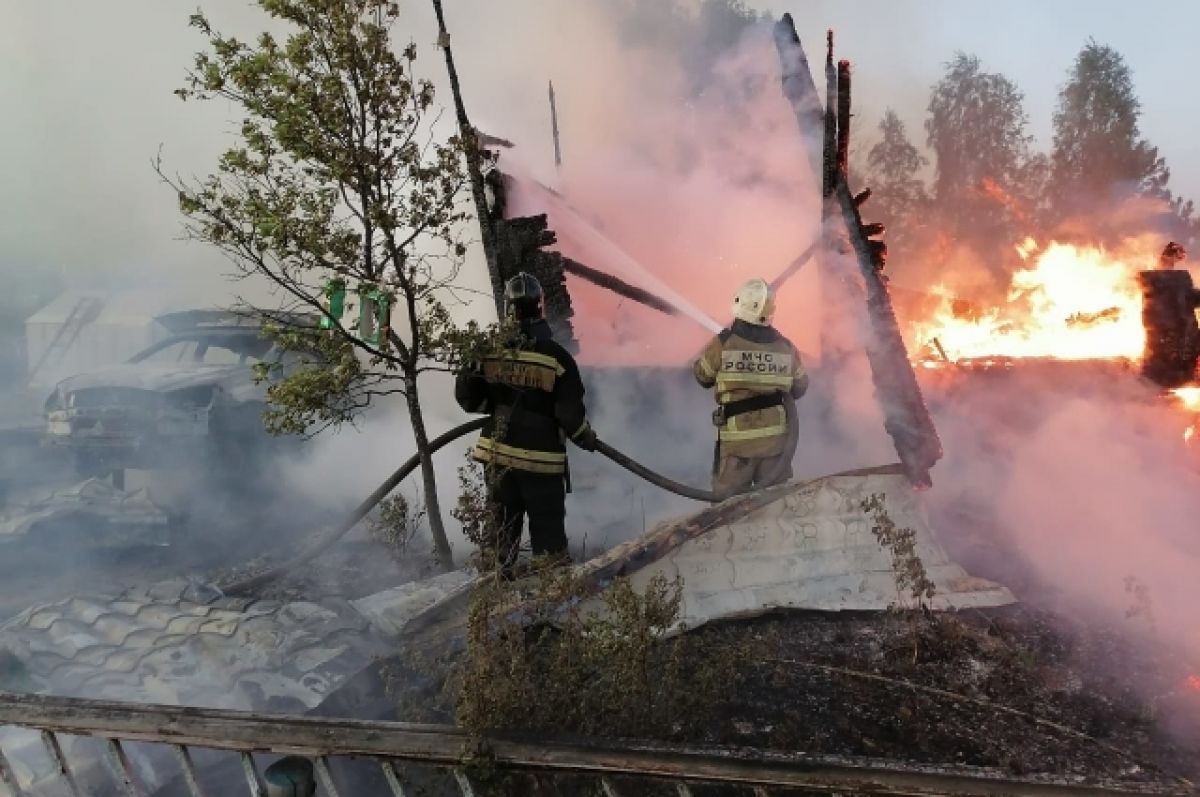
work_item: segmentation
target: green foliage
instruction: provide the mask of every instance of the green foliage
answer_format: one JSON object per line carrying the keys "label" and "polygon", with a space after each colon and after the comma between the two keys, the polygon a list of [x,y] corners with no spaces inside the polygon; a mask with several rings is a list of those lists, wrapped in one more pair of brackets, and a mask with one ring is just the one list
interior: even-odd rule
{"label": "green foliage", "polygon": [[[376,397],[403,395],[420,457],[423,486],[435,548],[444,568],[453,564],[442,524],[418,389],[418,375],[427,370],[455,370],[465,349],[477,350],[492,332],[473,324],[457,330],[443,301],[453,296],[467,246],[462,238],[467,147],[459,136],[440,142],[431,130],[436,114],[433,83],[415,76],[416,45],[395,46],[399,4],[385,0],[255,0],[285,34],[263,33],[249,41],[221,34],[201,11],[189,21],[207,40],[207,50],[198,54],[184,87],[175,92],[181,99],[229,103],[241,113],[237,142],[220,157],[213,175],[194,181],[159,173],[176,193],[189,235],[220,248],[244,275],[268,282],[287,307],[328,321],[319,328],[282,324],[272,334],[308,354],[301,363],[268,364],[258,374],[270,382],[267,425],[276,432],[310,433],[351,420]],[[354,295],[380,297],[402,322],[396,330],[387,322],[369,331],[329,314],[323,304],[325,285],[336,278]]]}
{"label": "green foliage", "polygon": [[1023,93],[1004,75],[984,71],[978,58],[960,52],[947,65],[943,77],[933,86],[925,124],[927,143],[935,155],[932,206],[936,226],[950,241],[971,247],[998,280],[1007,286],[1010,247],[1029,233],[1027,215],[1038,200],[1043,175],[1042,160],[1031,155]]}
{"label": "green foliage", "polygon": [[371,539],[384,545],[398,557],[406,553],[409,545],[419,533],[426,515],[425,510],[419,506],[414,508],[403,494],[397,494],[382,501],[376,511],[368,527],[368,533]]}
{"label": "green foliage", "polygon": [[293,307],[323,315],[322,286],[336,276],[354,289],[384,294],[407,324],[376,345],[369,342],[351,322],[335,319],[323,340],[315,329],[299,331],[304,350],[321,354],[295,373],[276,371],[270,397],[279,409],[272,424],[277,431],[304,431],[350,420],[376,396],[407,392],[422,369],[455,369],[461,347],[477,346],[490,333],[474,323],[456,329],[441,299],[457,278],[466,248],[459,231],[465,216],[460,196],[466,181],[461,141],[432,139],[433,83],[414,76],[416,46],[393,47],[398,5],[384,0],[258,0],[259,7],[287,27],[286,37],[264,32],[251,42],[220,34],[201,12],[191,16],[191,24],[208,39],[209,49],[197,55],[185,86],[176,92],[183,100],[224,100],[242,110],[238,142],[220,157],[215,174],[194,183],[171,177],[190,235],[220,247],[245,274],[266,278]]}
{"label": "green foliage", "polygon": [[909,528],[898,528],[887,512],[884,494],[872,494],[861,502],[860,508],[872,518],[872,532],[882,547],[889,551],[901,605],[911,601],[912,608],[927,608],[935,593],[935,584],[931,581],[916,549],[915,532]]}
{"label": "green foliage", "polygon": [[1081,199],[1107,196],[1115,188],[1122,187],[1148,193],[1158,192],[1165,188],[1169,173],[1157,150],[1141,138],[1139,129],[1140,103],[1134,91],[1131,71],[1121,55],[1110,47],[1089,41],[1078,54],[1067,79],[1059,94],[1058,107],[1054,115],[1053,186],[1056,209],[1065,212]]}
{"label": "green foliage", "polygon": [[568,569],[544,569],[525,587],[494,578],[477,591],[468,622],[466,658],[456,679],[459,724],[478,735],[495,729],[619,736],[671,736],[708,731],[740,664],[739,653],[729,650],[698,650],[698,643],[686,635],[663,639],[679,616],[681,584],[656,575],[640,594],[624,579],[617,580],[602,594],[604,612],[586,613],[581,602],[587,591]]}
{"label": "green foliage", "polygon": [[1028,118],[1023,106],[1024,95],[1010,80],[1001,74],[984,72],[978,57],[958,53],[947,66],[945,74],[933,88],[928,108],[929,117],[925,124],[928,145],[936,155],[935,197],[941,202],[960,201],[987,178],[1005,187],[1015,186],[1028,155],[1031,139],[1026,130]]}
{"label": "green foliage", "polygon": [[1169,234],[1187,244],[1193,244],[1200,229],[1200,220],[1194,218],[1194,203],[1174,195],[1168,187],[1170,171],[1157,149],[1141,136],[1139,123],[1141,107],[1134,88],[1132,71],[1120,53],[1108,46],[1089,40],[1079,52],[1060,93],[1054,119],[1054,138],[1051,159],[1053,179],[1048,191],[1051,208],[1058,218],[1087,212],[1094,203],[1119,199],[1122,195],[1141,194],[1165,200],[1174,219]]}
{"label": "green foliage", "polygon": [[892,230],[888,237],[890,249],[903,251],[910,231],[918,224],[917,215],[926,208],[929,200],[920,172],[928,163],[928,159],[920,153],[907,136],[904,124],[895,111],[889,108],[879,123],[880,140],[870,149],[867,158],[867,181],[873,191],[869,212]]}
{"label": "green foliage", "polygon": [[926,198],[924,184],[918,174],[928,163],[928,159],[921,154],[908,138],[904,124],[895,111],[888,108],[879,124],[880,140],[868,152],[868,168],[870,172],[872,185],[878,187],[882,196],[878,198],[876,207],[887,207],[887,203],[894,203],[905,209]]}
{"label": "green foliage", "polygon": [[254,365],[257,380],[268,383],[267,390],[269,405],[263,417],[267,430],[274,434],[305,434],[349,421],[368,403],[379,380],[367,381],[364,364],[359,358],[352,343],[344,337],[332,335],[317,329],[270,324],[264,332],[289,352],[288,368],[281,362],[265,362]]}
{"label": "green foliage", "polygon": [[488,500],[485,477],[485,466],[471,458],[469,453],[466,462],[458,468],[459,491],[455,508],[451,510],[451,516],[460,523],[464,537],[482,550],[486,550],[491,540],[495,521],[495,509]]}

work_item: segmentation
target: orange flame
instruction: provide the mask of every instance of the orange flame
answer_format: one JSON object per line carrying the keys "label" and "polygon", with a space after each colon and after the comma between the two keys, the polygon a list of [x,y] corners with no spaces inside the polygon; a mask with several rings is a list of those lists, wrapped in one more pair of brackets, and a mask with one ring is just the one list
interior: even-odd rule
{"label": "orange flame", "polygon": [[1072,360],[1110,358],[1137,360],[1142,354],[1146,337],[1141,320],[1141,294],[1136,272],[1153,266],[1154,258],[1146,255],[1150,247],[1129,247],[1142,250],[1134,254],[1112,253],[1101,247],[1081,246],[1053,242],[1039,251],[1035,241],[1028,239],[1016,249],[1028,266],[1014,273],[1006,304],[969,315],[955,312],[954,300],[945,286],[937,286],[933,292],[942,297],[941,305],[929,320],[914,324],[912,331],[917,347],[935,349],[937,342],[950,360],[985,357],[1046,357]]}
{"label": "orange flame", "polygon": [[1170,392],[1185,409],[1195,412],[1200,413],[1200,387],[1186,387],[1174,389]]}
{"label": "orange flame", "polygon": [[1200,675],[1193,674],[1188,677],[1186,681],[1187,688],[1200,693]]}

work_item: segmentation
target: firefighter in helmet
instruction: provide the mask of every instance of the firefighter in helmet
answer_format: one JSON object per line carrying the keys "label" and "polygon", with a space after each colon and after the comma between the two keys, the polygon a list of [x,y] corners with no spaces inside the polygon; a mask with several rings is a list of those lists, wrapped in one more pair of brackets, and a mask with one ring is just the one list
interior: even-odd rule
{"label": "firefighter in helmet", "polygon": [[595,451],[596,437],[586,417],[583,386],[578,368],[570,353],[551,339],[551,330],[543,315],[543,290],[534,276],[521,272],[506,283],[504,295],[505,316],[516,328],[505,346],[456,378],[455,398],[465,411],[490,415],[474,449],[473,458],[485,465],[488,499],[496,513],[494,534],[498,564],[509,573],[516,563],[524,518],[528,517],[532,552],[563,563],[570,562],[565,531],[565,494],[570,490],[565,441],[568,437],[584,450]]}
{"label": "firefighter in helmet", "polygon": [[789,455],[786,403],[801,397],[807,389],[808,381],[798,350],[771,325],[774,309],[774,293],[763,279],[750,279],[738,290],[732,305],[733,323],[710,341],[694,365],[694,377],[703,387],[714,388],[717,406],[712,419],[718,428],[712,490],[722,496],[788,481],[792,475],[791,464],[782,460]]}

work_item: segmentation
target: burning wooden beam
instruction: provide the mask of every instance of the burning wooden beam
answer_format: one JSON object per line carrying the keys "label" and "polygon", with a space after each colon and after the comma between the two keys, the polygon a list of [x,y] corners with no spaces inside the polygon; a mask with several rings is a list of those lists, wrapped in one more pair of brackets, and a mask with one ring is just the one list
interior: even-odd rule
{"label": "burning wooden beam", "polygon": [[[881,271],[886,257],[886,245],[871,237],[883,233],[882,226],[864,224],[859,211],[869,193],[852,194],[848,184],[848,156],[851,112],[850,63],[844,60],[834,67],[832,31],[828,36],[826,66],[827,100],[821,139],[823,143],[822,181],[824,198],[823,215],[827,245],[823,271],[825,289],[842,293],[843,298],[865,300],[872,335],[866,351],[876,392],[885,416],[885,427],[893,442],[910,481],[917,486],[931,485],[929,470],[942,456],[941,443],[913,372]],[[813,108],[819,108],[818,93],[791,16],[786,13],[775,27],[775,40],[781,61],[784,93],[792,104],[804,141],[813,142],[816,129]],[[837,251],[841,246],[841,236],[832,234],[839,215],[859,266],[857,278],[840,267]],[[839,341],[833,341],[827,349],[823,337],[823,349],[837,356],[849,353]],[[830,317],[826,328],[843,319]]]}
{"label": "burning wooden beam", "polygon": [[1143,296],[1142,322],[1147,333],[1141,373],[1148,379],[1164,387],[1175,389],[1196,379],[1197,364],[1200,359],[1200,326],[1197,322],[1195,311],[1200,305],[1200,292],[1195,287],[1190,273],[1182,270],[1141,271],[1139,278]]}

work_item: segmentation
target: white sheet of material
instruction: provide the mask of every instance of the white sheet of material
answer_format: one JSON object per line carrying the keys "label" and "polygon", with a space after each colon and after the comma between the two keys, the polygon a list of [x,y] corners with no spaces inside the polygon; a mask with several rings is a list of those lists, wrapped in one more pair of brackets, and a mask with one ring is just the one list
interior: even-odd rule
{"label": "white sheet of material", "polygon": [[[872,520],[861,508],[862,501],[873,494],[884,494],[886,511],[898,528],[910,528],[915,532],[916,551],[937,591],[930,604],[934,610],[1005,606],[1017,601],[1005,586],[968,575],[937,543],[916,493],[900,473],[875,473],[867,475],[833,476],[798,484],[778,499],[732,522],[715,527],[672,549],[629,577],[640,592],[655,575],[684,579],[680,627],[693,628],[710,621],[754,616],[782,608],[830,611],[870,611],[913,603],[910,596],[899,593],[890,550],[883,548],[872,531]],[[600,559],[622,556],[624,550],[647,542],[644,538],[614,549]],[[667,535],[681,521],[661,525],[646,536]]]}

